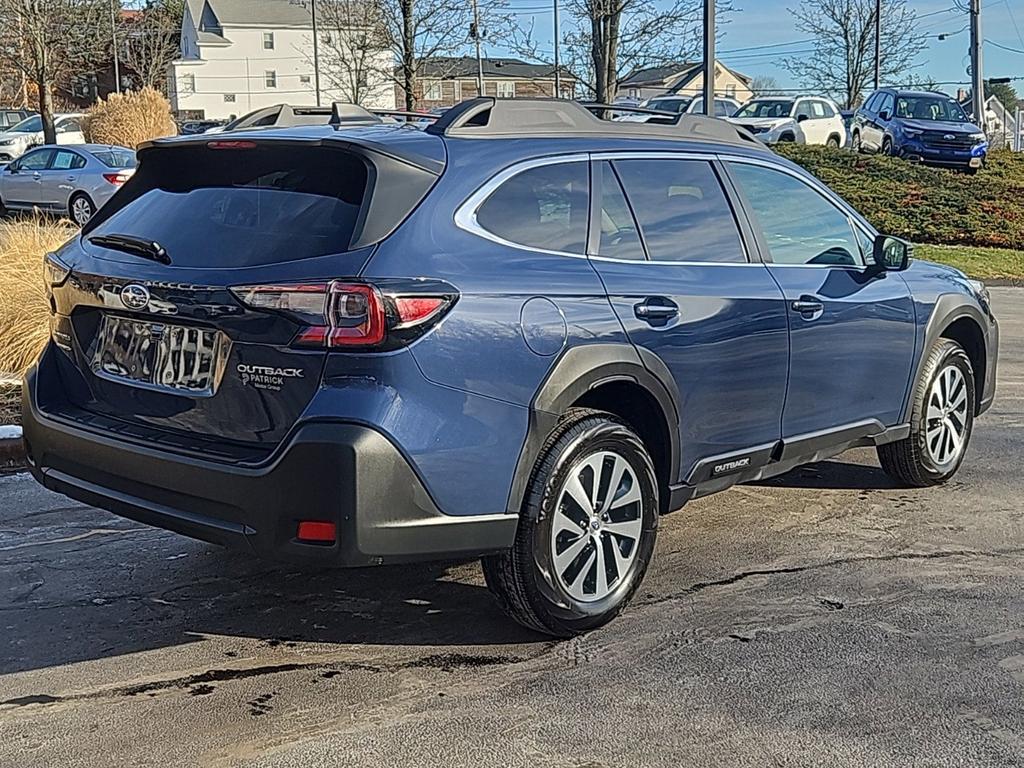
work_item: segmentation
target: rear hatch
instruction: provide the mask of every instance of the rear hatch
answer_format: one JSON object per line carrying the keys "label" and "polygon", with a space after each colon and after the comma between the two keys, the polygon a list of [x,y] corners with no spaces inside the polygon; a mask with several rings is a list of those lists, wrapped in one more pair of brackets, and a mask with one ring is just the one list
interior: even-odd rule
{"label": "rear hatch", "polygon": [[[57,320],[53,341],[65,353],[56,355],[70,416],[93,426],[162,443],[187,446],[241,460],[256,460],[273,450],[299,418],[317,389],[327,353],[323,339],[313,334],[331,286],[359,274],[377,242],[395,229],[427,192],[444,166],[436,146],[417,154],[399,140],[391,152],[384,132],[368,129],[366,143],[338,134],[316,139],[272,137],[171,141],[142,149],[136,174],[73,242],[51,257]],[[414,130],[421,143],[441,141]]]}

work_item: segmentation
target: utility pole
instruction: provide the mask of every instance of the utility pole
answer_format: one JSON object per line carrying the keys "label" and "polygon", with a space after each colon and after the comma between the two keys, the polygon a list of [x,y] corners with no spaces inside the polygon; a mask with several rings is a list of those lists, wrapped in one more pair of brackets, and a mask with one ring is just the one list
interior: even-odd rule
{"label": "utility pole", "polygon": [[316,94],[315,97],[316,106],[321,106],[321,93],[320,80],[318,27],[317,20],[317,4],[316,0],[311,0],[311,14],[313,41],[314,77],[314,82]]}
{"label": "utility pole", "polygon": [[479,21],[478,3],[477,0],[472,0],[473,22],[473,36],[475,43],[475,51],[477,62],[477,74],[478,96],[485,96],[484,85],[483,67],[481,51],[481,33]]}
{"label": "utility pole", "polygon": [[982,49],[981,14],[981,0],[970,0],[970,31],[971,35],[970,46],[972,94],[972,99],[975,122],[984,133],[986,129],[985,122],[985,106]]}
{"label": "utility pole", "polygon": [[875,33],[874,38],[874,89],[876,90],[880,87],[881,69],[881,21],[882,5],[881,0],[876,0],[874,18]]}
{"label": "utility pole", "polygon": [[121,92],[119,57],[118,46],[116,8],[120,8],[120,0],[111,0],[110,9],[112,43],[115,89],[117,93]]}
{"label": "utility pole", "polygon": [[715,33],[716,29],[715,16],[715,0],[704,0],[704,39],[703,44],[704,66],[704,114],[708,116],[714,116],[715,74]]}
{"label": "utility pole", "polygon": [[553,23],[554,45],[554,82],[555,98],[561,98],[560,61],[559,36],[559,5],[558,0],[553,0]]}

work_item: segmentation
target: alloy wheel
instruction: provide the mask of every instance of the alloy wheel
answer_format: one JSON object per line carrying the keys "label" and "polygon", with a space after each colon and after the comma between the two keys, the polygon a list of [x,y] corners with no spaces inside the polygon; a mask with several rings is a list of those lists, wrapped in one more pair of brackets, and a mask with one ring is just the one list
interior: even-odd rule
{"label": "alloy wheel", "polygon": [[939,466],[946,466],[954,462],[963,450],[965,445],[968,422],[968,389],[963,372],[957,366],[949,365],[940,371],[933,382],[928,395],[926,418],[926,446],[932,460]]}
{"label": "alloy wheel", "polygon": [[85,197],[79,197],[74,200],[72,204],[72,216],[75,222],[80,226],[84,226],[91,219],[93,212],[91,203]]}
{"label": "alloy wheel", "polygon": [[599,451],[584,457],[572,467],[558,496],[551,533],[551,551],[554,574],[561,588],[574,600],[587,603],[601,600],[609,596],[626,578],[635,562],[643,523],[642,495],[640,485],[633,469],[625,458],[613,451]]}

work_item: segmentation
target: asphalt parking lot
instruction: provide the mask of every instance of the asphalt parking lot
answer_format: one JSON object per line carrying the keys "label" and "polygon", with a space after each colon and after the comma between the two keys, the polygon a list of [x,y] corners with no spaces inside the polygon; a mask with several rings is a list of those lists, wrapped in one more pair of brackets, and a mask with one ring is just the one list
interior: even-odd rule
{"label": "asphalt parking lot", "polygon": [[953,483],[933,490],[894,489],[868,449],[694,503],[663,520],[654,564],[633,606],[609,627],[571,642],[554,643],[516,628],[492,604],[475,563],[332,572],[304,572],[264,563],[127,521],[43,491],[24,474],[0,478],[0,766],[470,766],[988,766],[1024,765],[1024,290],[993,289],[1003,340],[997,404],[977,425],[965,466]]}

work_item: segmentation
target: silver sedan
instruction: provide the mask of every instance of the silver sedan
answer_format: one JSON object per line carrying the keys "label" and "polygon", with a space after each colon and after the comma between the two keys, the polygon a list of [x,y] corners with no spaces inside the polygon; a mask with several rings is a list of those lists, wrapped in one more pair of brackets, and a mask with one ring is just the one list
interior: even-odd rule
{"label": "silver sedan", "polygon": [[123,147],[91,144],[76,145],[43,146],[30,151],[0,170],[0,211],[13,210],[38,210],[68,216],[82,227],[134,172],[136,161],[135,151]]}

